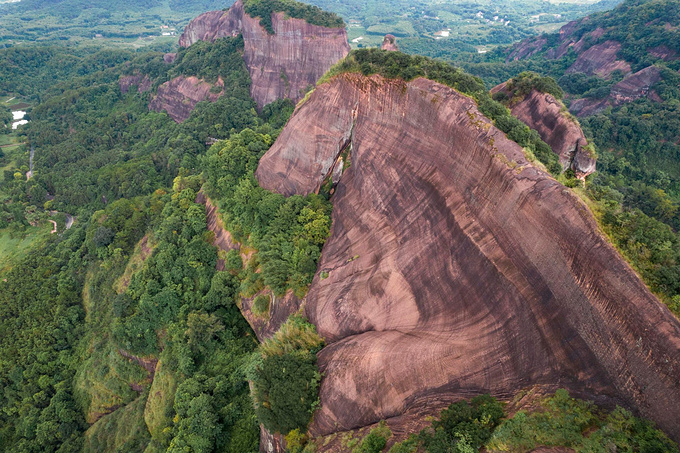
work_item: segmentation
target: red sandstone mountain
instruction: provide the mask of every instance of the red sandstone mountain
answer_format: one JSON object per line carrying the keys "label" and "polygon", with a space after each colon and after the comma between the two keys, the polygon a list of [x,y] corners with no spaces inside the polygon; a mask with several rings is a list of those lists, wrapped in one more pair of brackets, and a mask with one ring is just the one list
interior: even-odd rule
{"label": "red sandstone mountain", "polygon": [[639,71],[631,75],[613,86],[608,97],[601,99],[596,99],[584,98],[573,101],[570,107],[570,111],[579,117],[583,117],[599,113],[610,106],[615,107],[645,97],[657,102],[663,101],[652,88],[657,83],[661,80],[661,73],[658,68],[654,66],[650,66]]}
{"label": "red sandstone mountain", "polygon": [[244,59],[252,80],[251,93],[259,108],[278,99],[287,98],[297,101],[302,98],[309,87],[314,86],[317,80],[336,62],[346,56],[349,50],[345,28],[329,28],[309,24],[302,19],[286,18],[284,13],[273,13],[272,18],[272,26],[275,33],[270,35],[260,24],[259,18],[253,18],[245,13],[242,1],[238,0],[228,11],[213,11],[202,14],[191,21],[180,38],[179,44],[185,48],[200,40],[211,42],[222,37],[235,36],[242,33],[244,41]]}
{"label": "red sandstone mountain", "polygon": [[[579,37],[576,33],[580,25],[589,21],[588,17],[577,21],[572,21],[562,27],[559,32],[558,45],[547,50],[544,57],[551,60],[563,58],[571,48],[578,55],[577,60],[567,69],[566,73],[582,72],[588,75],[597,75],[607,79],[613,71],[619,70],[629,74],[631,70],[630,64],[623,60],[617,58],[617,54],[622,46],[619,42],[610,40],[597,44],[590,44],[596,42],[605,34],[606,30],[600,27]],[[548,40],[543,36],[529,38],[515,45],[506,61],[514,61],[528,58],[545,50]]]}
{"label": "red sandstone mountain", "polygon": [[321,86],[298,108],[270,151],[262,158],[256,176],[263,187],[288,195],[315,192],[334,167],[341,152],[349,145],[351,165],[342,175],[334,195],[333,226],[305,304],[306,314],[328,342],[318,357],[324,376],[320,389],[321,406],[310,429],[313,434],[327,434],[365,426],[385,418],[395,432],[437,412],[446,402],[487,392],[504,399],[534,383],[559,386],[602,403],[619,403],[652,419],[675,438],[680,438],[680,323],[646,287],[601,234],[587,207],[570,191],[526,160],[522,150],[480,114],[473,100],[448,87],[422,78],[407,82],[344,73]]}
{"label": "red sandstone mountain", "polygon": [[[596,167],[596,161],[587,148],[587,140],[578,123],[567,115],[566,109],[562,103],[549,94],[540,92],[534,89],[527,96],[511,105],[511,113],[531,128],[537,131],[542,138],[560,158],[560,163],[564,170],[571,168],[577,177],[581,179],[594,172]],[[507,91],[507,82],[492,89],[492,93]]]}

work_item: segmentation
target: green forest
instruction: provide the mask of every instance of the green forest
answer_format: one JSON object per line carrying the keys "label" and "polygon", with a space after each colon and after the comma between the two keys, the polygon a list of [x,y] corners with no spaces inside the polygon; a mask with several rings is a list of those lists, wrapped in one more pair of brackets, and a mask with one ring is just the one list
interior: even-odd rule
{"label": "green forest", "polygon": [[[260,426],[284,436],[290,453],[322,451],[327,442],[338,442],[344,452],[421,452],[530,451],[539,446],[566,447],[578,452],[677,452],[679,448],[651,423],[620,407],[604,409],[560,390],[533,397],[527,408],[518,404],[525,392],[504,403],[486,394],[451,404],[423,429],[396,443],[386,422],[331,438],[312,438],[306,431],[319,403],[320,372],[316,356],[326,342],[301,312],[291,315],[271,338],[261,343],[240,311],[243,299],[254,299],[253,314],[267,320],[271,301],[289,294],[305,298],[331,229],[332,197],[327,185],[316,195],[286,197],[260,188],[254,174],[261,156],[271,147],[296,106],[287,100],[276,101],[258,112],[249,94],[251,80],[243,59],[244,41],[239,36],[179,49],[172,65],[163,61],[164,53],[176,45],[151,40],[139,49],[77,44],[95,34],[127,40],[152,31],[149,18],[177,28],[199,12],[226,7],[213,1],[98,2],[23,0],[20,5],[0,5],[1,34],[14,42],[0,51],[0,96],[26,104],[30,123],[12,132],[10,104],[4,101],[0,110],[0,150],[0,253],[11,249],[0,265],[0,452],[257,452],[260,447]],[[549,146],[488,91],[494,84],[512,79],[514,96],[536,89],[569,103],[581,97],[599,97],[624,77],[618,73],[610,80],[564,73],[576,58],[572,52],[560,60],[533,59],[505,64],[503,48],[478,57],[475,46],[511,42],[528,36],[534,26],[511,26],[473,41],[461,36],[456,46],[425,36],[479,11],[486,16],[502,5],[419,5],[420,13],[397,1],[381,18],[377,7],[351,2],[317,1],[326,10],[290,1],[247,0],[245,8],[271,32],[272,10],[325,27],[342,27],[349,18],[361,17],[359,26],[385,32],[406,13],[416,34],[400,37],[405,53],[356,48],[318,83],[345,71],[408,80],[425,76],[474,98],[481,112],[559,180],[585,198],[608,237],[672,311],[680,317],[680,80],[678,63],[651,59],[639,49],[676,40],[677,30],[666,30],[663,20],[679,22],[677,15],[661,15],[671,0],[626,1],[617,13],[600,13],[582,27],[583,34],[602,24],[616,29],[604,38],[625,40],[621,53],[638,68],[655,63],[663,76],[653,88],[663,102],[644,98],[579,120],[598,153],[598,171],[582,185],[563,169]],[[153,94],[161,84],[181,75],[226,83],[224,93],[215,103],[200,102],[187,120],[177,124],[165,112],[149,111],[149,93],[120,92],[121,77],[148,75]],[[212,200],[238,248],[225,253],[213,246],[214,233],[208,229],[202,195]],[[528,11],[577,17],[579,7],[529,4],[522,10],[515,4],[512,19]],[[35,151],[32,176],[27,178],[31,145]],[[56,19],[74,25],[55,27]]]}

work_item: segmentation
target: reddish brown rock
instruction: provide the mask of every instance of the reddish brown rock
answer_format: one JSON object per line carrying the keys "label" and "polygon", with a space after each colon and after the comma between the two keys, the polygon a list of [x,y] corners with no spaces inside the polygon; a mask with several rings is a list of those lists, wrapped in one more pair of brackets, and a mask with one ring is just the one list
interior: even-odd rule
{"label": "reddish brown rock", "polygon": [[393,51],[398,51],[399,49],[396,43],[396,39],[395,35],[387,34],[384,38],[381,48],[382,50]]}
{"label": "reddish brown rock", "polygon": [[[578,123],[571,119],[562,103],[549,94],[540,92],[534,89],[527,96],[511,105],[511,113],[531,128],[538,132],[542,140],[546,142],[559,157],[560,163],[564,170],[571,168],[578,178],[582,179],[596,170],[596,160],[590,154],[586,147],[587,143],[585,136]],[[494,88],[491,92],[506,91],[507,82]]]}
{"label": "reddish brown rock", "polygon": [[[292,117],[274,147],[264,156],[256,177],[266,189],[303,194],[319,189],[326,168],[351,138],[351,165],[343,174],[335,193],[331,236],[324,247],[319,268],[306,299],[306,314],[328,342],[318,357],[324,376],[320,390],[321,406],[311,426],[312,434],[327,434],[369,425],[383,419],[429,412],[428,401],[443,403],[487,392],[503,399],[532,384],[554,384],[601,402],[620,403],[652,419],[675,438],[680,438],[680,322],[657,300],[601,234],[587,207],[570,191],[526,161],[522,149],[480,116],[474,101],[445,86],[421,78],[407,83],[346,74],[320,86]],[[299,164],[316,171],[305,172],[295,168]]]}
{"label": "reddish brown rock", "polygon": [[648,53],[652,55],[665,61],[671,61],[679,59],[680,57],[675,49],[671,49],[665,45],[661,45],[648,49]]}
{"label": "reddish brown rock", "polygon": [[592,46],[579,55],[576,61],[566,71],[567,74],[580,72],[589,75],[597,75],[604,78],[608,78],[612,72],[619,70],[626,74],[631,72],[630,64],[622,60],[617,60],[617,54],[621,47],[621,43],[611,40]]}
{"label": "reddish brown rock", "polygon": [[223,89],[217,92],[213,89],[216,87],[223,88],[224,83],[220,77],[215,85],[193,76],[191,77],[178,77],[161,85],[158,89],[157,93],[149,103],[149,109],[159,112],[166,111],[171,118],[177,122],[180,123],[187,119],[195,107],[199,102],[206,101],[215,102],[223,93]]}
{"label": "reddish brown rock", "polygon": [[151,82],[150,78],[146,75],[134,74],[136,75],[132,75],[122,76],[119,80],[119,86],[122,93],[126,94],[132,86],[137,86],[139,94],[150,90],[151,86]]}
{"label": "reddish brown rock", "polygon": [[604,99],[596,99],[584,98],[573,101],[570,106],[570,111],[579,117],[583,117],[599,113],[609,107],[615,107],[646,97],[656,102],[661,102],[661,99],[652,87],[661,80],[661,72],[654,65],[641,70],[636,73],[631,75],[613,86],[609,95]]}
{"label": "reddish brown rock", "polygon": [[547,39],[541,36],[537,38],[527,38],[516,45],[508,57],[506,61],[515,61],[528,58],[542,51],[547,43]]}
{"label": "reddish brown rock", "polygon": [[182,47],[188,47],[194,43],[200,41],[214,42],[215,40],[220,38],[237,36],[240,32],[242,27],[241,20],[243,14],[242,3],[238,2],[228,11],[209,11],[198,16],[189,23],[180,37],[179,44]]}
{"label": "reddish brown rock", "polygon": [[260,108],[278,99],[287,98],[297,101],[302,98],[308,88],[314,86],[317,80],[336,62],[348,54],[349,49],[345,28],[330,28],[308,24],[304,20],[285,17],[284,13],[273,13],[272,18],[272,26],[275,33],[270,35],[259,23],[259,18],[252,18],[244,12],[243,3],[239,0],[227,12],[217,11],[206,13],[196,18],[188,25],[180,39],[180,45],[186,47],[199,40],[212,41],[221,37],[243,34],[244,43],[244,59],[252,80],[251,95]]}

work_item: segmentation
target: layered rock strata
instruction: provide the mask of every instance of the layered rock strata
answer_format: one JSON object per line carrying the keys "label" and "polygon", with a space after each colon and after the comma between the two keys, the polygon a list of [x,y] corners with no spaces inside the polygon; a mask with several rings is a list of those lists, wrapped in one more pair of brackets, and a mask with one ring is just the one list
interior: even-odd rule
{"label": "layered rock strata", "polygon": [[350,166],[343,173],[334,195],[333,226],[306,301],[306,314],[328,342],[318,357],[324,376],[320,390],[321,406],[311,426],[312,434],[328,434],[415,414],[434,413],[427,402],[445,403],[487,392],[506,399],[519,389],[535,384],[554,384],[603,402],[623,404],[654,420],[676,439],[680,438],[680,322],[651,293],[601,234],[587,207],[574,194],[525,160],[523,151],[479,113],[473,100],[443,85],[421,78],[407,83],[346,73],[319,87],[294,114],[277,141],[261,161],[256,176],[263,187],[289,195],[316,192],[343,150],[350,144]]}
{"label": "layered rock strata", "polygon": [[238,0],[228,11],[212,11],[199,16],[189,23],[179,41],[181,46],[187,47],[199,40],[212,42],[219,38],[242,34],[244,41],[244,59],[252,80],[251,93],[259,108],[276,100],[286,98],[296,101],[304,97],[306,91],[336,62],[346,56],[350,49],[344,28],[330,28],[309,24],[302,19],[286,18],[284,13],[272,13],[273,34],[268,33],[260,24],[260,19],[251,17],[245,13],[242,1]]}

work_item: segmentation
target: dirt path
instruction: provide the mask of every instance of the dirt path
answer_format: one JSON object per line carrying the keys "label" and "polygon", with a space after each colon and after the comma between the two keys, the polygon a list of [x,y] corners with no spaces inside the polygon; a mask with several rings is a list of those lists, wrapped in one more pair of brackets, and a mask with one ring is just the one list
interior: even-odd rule
{"label": "dirt path", "polygon": [[29,142],[21,142],[19,143],[15,143],[0,145],[0,148],[2,148],[16,146],[27,144]]}
{"label": "dirt path", "polygon": [[53,228],[51,232],[51,234],[53,234],[57,232],[57,222],[53,220],[47,220],[53,224]]}

